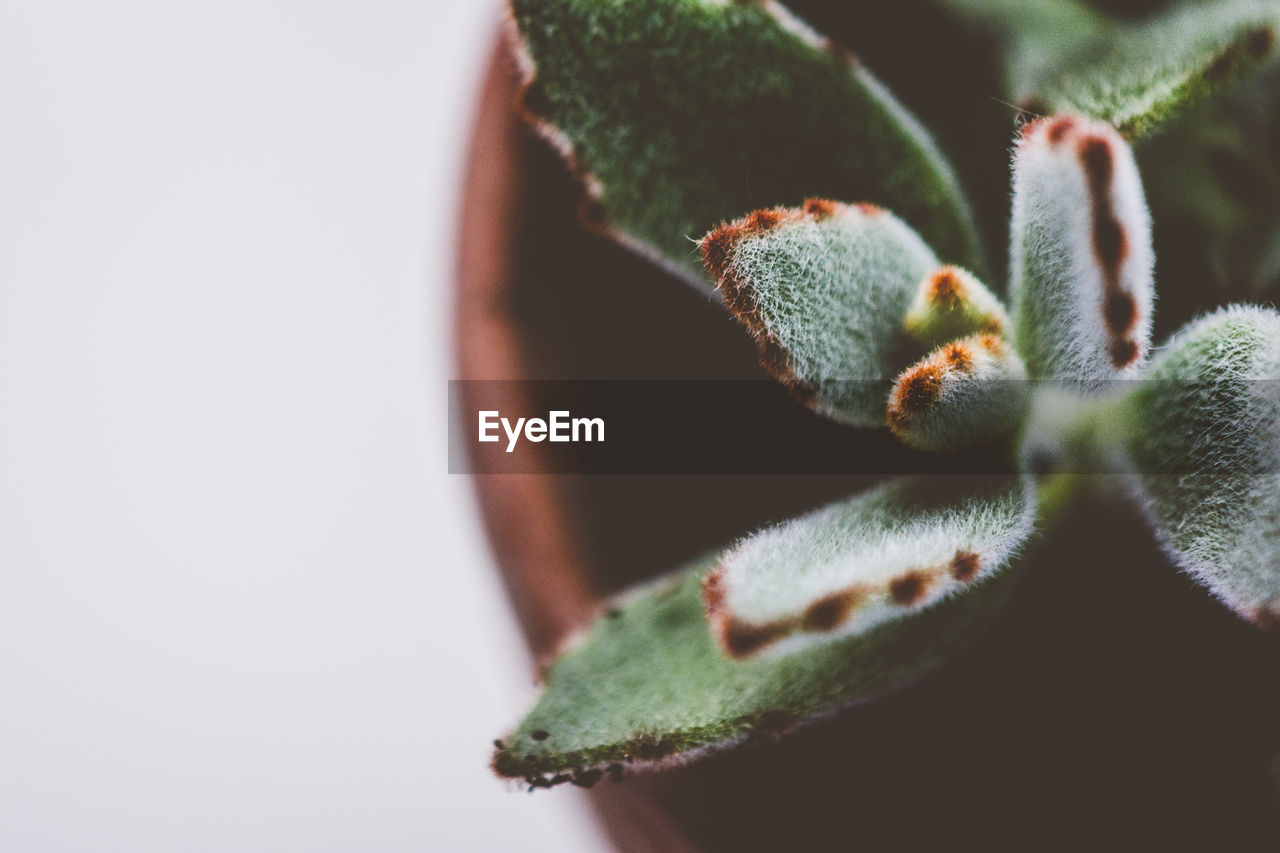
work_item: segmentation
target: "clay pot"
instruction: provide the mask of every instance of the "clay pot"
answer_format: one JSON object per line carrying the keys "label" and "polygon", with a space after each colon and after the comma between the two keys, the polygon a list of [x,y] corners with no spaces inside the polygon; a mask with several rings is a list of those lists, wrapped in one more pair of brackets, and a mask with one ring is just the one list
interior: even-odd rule
{"label": "clay pot", "polygon": [[[1280,839],[1280,805],[1273,765],[1280,733],[1280,659],[1276,641],[1237,619],[1167,566],[1136,513],[1121,504],[1083,510],[1038,545],[1013,601],[985,638],[955,663],[918,683],[772,741],[761,741],[672,770],[597,784],[589,796],[612,837],[625,850],[935,849],[1223,848],[1225,840],[1271,847]],[[582,229],[575,214],[582,194],[563,165],[523,124],[513,107],[516,87],[513,63],[501,46],[495,54],[476,124],[461,218],[457,312],[458,376],[465,379],[761,377],[752,347],[720,307],[631,254]],[[508,591],[532,650],[546,655],[564,635],[591,620],[601,596],[670,569],[753,528],[858,490],[866,483],[853,477],[563,477],[485,475],[474,478],[481,511]],[[509,398],[488,407],[520,409],[522,401]],[[524,394],[511,385],[482,393]]]}

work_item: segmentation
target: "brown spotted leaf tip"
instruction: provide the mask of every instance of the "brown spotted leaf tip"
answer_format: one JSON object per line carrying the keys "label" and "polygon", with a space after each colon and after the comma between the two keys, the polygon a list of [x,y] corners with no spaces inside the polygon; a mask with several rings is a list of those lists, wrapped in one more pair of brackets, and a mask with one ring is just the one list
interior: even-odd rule
{"label": "brown spotted leaf tip", "polygon": [[1134,376],[1149,352],[1154,293],[1150,218],[1130,146],[1109,125],[1070,114],[1035,121],[1025,126],[1015,150],[1011,250],[1011,290],[1014,303],[1015,341],[1031,377],[1060,379],[1089,385]]}
{"label": "brown spotted leaf tip", "polygon": [[890,395],[886,416],[889,427],[904,444],[920,450],[936,451],[955,450],[1005,435],[1021,421],[1027,409],[1029,396],[1025,370],[1021,360],[1009,344],[997,336],[988,334],[955,340],[939,348],[899,376]]}
{"label": "brown spotted leaf tip", "polygon": [[904,328],[913,340],[931,349],[953,340],[974,335],[991,335],[1004,336],[1010,332],[1010,322],[1004,306],[996,296],[970,272],[952,265],[945,265],[931,272],[920,282],[914,299],[904,320]]}
{"label": "brown spotted leaf tip", "polygon": [[881,426],[890,379],[901,366],[897,354],[903,335],[901,324],[921,279],[939,263],[918,235],[892,214],[876,206],[811,199],[799,207],[758,210],[712,231],[699,242],[703,258],[725,303],[757,342],[762,366],[785,384],[798,399],[820,412],[855,426]]}
{"label": "brown spotted leaf tip", "polygon": [[[493,770],[532,789],[564,784],[588,786],[633,770],[659,768],[689,761],[749,739],[775,739],[802,724],[914,680],[963,651],[985,629],[1006,599],[1017,573],[1007,570],[987,579],[985,557],[957,550],[945,565],[913,582],[910,569],[896,575],[897,617],[862,632],[837,638],[860,611],[859,596],[841,591],[809,603],[796,626],[737,634],[738,656],[725,655],[720,639],[707,629],[706,609],[715,616],[723,571],[710,572],[715,561],[707,560],[627,594],[550,665],[538,702],[514,731],[495,743]],[[771,653],[798,636],[831,638],[782,655]],[[941,585],[964,583],[963,592],[931,605],[924,603]],[[802,632],[786,638],[772,635],[784,629]],[[871,595],[894,596],[887,588]]]}
{"label": "brown spotted leaf tip", "polygon": [[712,632],[724,653],[736,659],[796,652],[812,645],[865,631],[931,605],[1006,566],[1034,530],[1034,501],[1019,481],[996,478],[976,484],[955,484],[941,477],[897,480],[749,537],[725,554],[703,583],[704,603]]}

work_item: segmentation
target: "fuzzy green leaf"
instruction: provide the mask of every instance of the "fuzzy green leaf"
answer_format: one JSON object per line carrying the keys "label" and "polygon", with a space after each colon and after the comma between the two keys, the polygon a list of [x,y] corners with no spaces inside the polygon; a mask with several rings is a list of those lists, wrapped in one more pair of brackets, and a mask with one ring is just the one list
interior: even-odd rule
{"label": "fuzzy green leaf", "polygon": [[524,99],[526,110],[583,175],[602,212],[607,231],[703,285],[708,284],[690,240],[742,212],[771,205],[796,204],[810,194],[891,205],[950,260],[979,267],[978,242],[967,205],[953,171],[924,129],[867,70],[840,48],[819,37],[774,2],[729,3],[706,0],[510,0],[514,18],[529,59],[530,88]]}
{"label": "fuzzy green leaf", "polygon": [[724,300],[758,342],[762,365],[787,385],[798,399],[830,417],[859,426],[883,426],[891,379],[905,363],[898,355],[903,338],[903,320],[920,280],[938,266],[937,259],[916,233],[889,212],[869,205],[846,205],[811,199],[802,208],[762,210],[718,229],[701,240],[704,257]]}
{"label": "fuzzy green leaf", "polygon": [[1088,385],[1132,375],[1148,353],[1154,293],[1150,218],[1134,159],[1128,144],[1107,124],[1067,114],[1025,126],[1014,155],[1010,266],[1016,344],[1033,378],[1055,378]]}
{"label": "fuzzy green leaf", "polygon": [[1231,307],[1191,324],[1169,342],[1132,398],[1128,443],[1140,492],[1161,542],[1177,564],[1238,614],[1268,626],[1280,620],[1280,313],[1258,307]]}
{"label": "fuzzy green leaf", "polygon": [[1038,78],[1024,78],[1016,97],[1035,100],[1049,111],[1075,111],[1107,121],[1129,137],[1140,136],[1166,121],[1181,109],[1210,95],[1241,74],[1260,66],[1272,54],[1280,18],[1280,6],[1272,0],[1227,0],[1204,4],[1190,4],[1129,26],[1111,22],[1097,37],[1065,56],[1061,67]]}
{"label": "fuzzy green leaf", "polygon": [[907,370],[897,379],[888,404],[887,420],[895,435],[906,445],[924,451],[952,451],[1005,436],[1022,421],[1027,409],[1029,392],[1024,363],[1011,347],[995,334],[960,339],[944,345]]}
{"label": "fuzzy green leaf", "polygon": [[1010,329],[1009,319],[1002,303],[986,286],[968,271],[948,265],[931,272],[920,284],[915,297],[904,320],[905,331],[917,342],[932,349],[959,338],[981,334],[1005,335]]}
{"label": "fuzzy green leaf", "polygon": [[1229,82],[1258,67],[1273,56],[1276,30],[1280,27],[1280,7],[1272,0],[1224,0],[1176,5],[1168,11],[1136,22],[1119,21],[1097,13],[1075,0],[1028,2],[1021,0],[939,0],[948,7],[994,31],[1004,41],[1007,90],[1017,103],[1034,112],[1076,112],[1109,122],[1130,138],[1141,136],[1164,124],[1181,110],[1223,89]]}
{"label": "fuzzy green leaf", "polygon": [[[904,683],[960,652],[987,624],[1004,599],[1015,572],[1007,571],[924,610],[900,606],[905,615],[840,639],[795,647],[790,654],[758,655],[740,661],[725,655],[712,637],[704,611],[703,583],[716,561],[708,560],[672,577],[644,587],[618,603],[548,669],[543,695],[515,731],[499,745],[493,764],[497,773],[539,785],[567,781],[590,784],[612,765],[678,760],[758,735],[772,736],[797,724]],[[969,541],[962,533],[975,525],[968,515],[954,521],[897,503],[892,491],[862,499],[862,508],[830,509],[793,523],[808,528],[833,512],[831,535],[792,544],[793,560],[759,566],[795,605],[800,601],[785,580],[820,594],[813,572],[824,570],[820,552],[851,545],[850,537],[882,542],[880,554],[904,569],[914,559],[941,559],[948,565],[955,549]],[[855,582],[860,568],[852,562],[864,551],[854,549],[840,571]],[[749,541],[728,559],[750,559]],[[997,506],[1017,512],[1016,501],[996,497]],[[857,523],[873,525],[860,535],[844,526]],[[755,540],[767,550],[772,534],[767,531]],[[826,569],[841,568],[839,561],[826,560]],[[888,569],[885,562],[865,570]],[[935,531],[956,533],[951,539]]]}

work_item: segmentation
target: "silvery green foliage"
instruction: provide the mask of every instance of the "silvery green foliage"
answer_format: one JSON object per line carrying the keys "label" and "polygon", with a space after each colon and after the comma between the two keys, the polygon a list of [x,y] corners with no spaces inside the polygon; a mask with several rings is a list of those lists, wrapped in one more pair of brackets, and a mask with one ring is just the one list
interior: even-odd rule
{"label": "silvery green foliage", "polygon": [[920,282],[916,295],[904,319],[904,327],[908,335],[918,343],[931,349],[953,340],[971,335],[982,334],[1005,335],[1009,328],[1009,319],[1001,302],[988,288],[971,273],[961,268],[947,265],[932,272]]}
{"label": "silvery green foliage", "polygon": [[762,364],[814,409],[849,424],[875,427],[884,424],[886,385],[901,366],[894,361],[904,317],[919,282],[939,261],[916,233],[895,216],[875,206],[839,204],[811,199],[802,208],[763,210],[711,232],[700,244],[723,300],[747,328],[760,347]]}
{"label": "silvery green foliage", "polygon": [[1024,129],[1014,153],[1010,264],[1016,343],[1032,376],[1091,384],[1132,376],[1148,352],[1153,298],[1153,262],[1150,220],[1133,156],[1127,144],[1113,129],[1102,123],[1068,115],[1035,122]]}
{"label": "silvery green foliage", "polygon": [[1015,427],[1023,417],[1029,399],[1025,368],[1016,350],[996,335],[989,334],[950,341],[902,373],[896,381],[888,401],[887,420],[895,435],[907,446],[926,451],[948,451],[999,438]]}
{"label": "silvery green foliage", "polygon": [[1036,82],[1029,81],[1021,96],[1054,111],[1074,111],[1096,116],[1121,129],[1128,136],[1142,135],[1161,125],[1180,110],[1222,89],[1243,71],[1254,69],[1273,53],[1276,27],[1280,26],[1280,5],[1271,0],[1221,0],[1176,6],[1165,13],[1132,24],[1104,21],[1091,37],[1078,46],[1062,52],[1059,67]]}
{"label": "silvery green foliage", "polygon": [[1132,139],[1160,129],[1187,107],[1211,97],[1274,56],[1276,31],[1280,26],[1280,5],[1271,0],[1206,0],[1190,3],[1172,3],[1164,10],[1135,21],[1115,19],[1078,0],[936,0],[989,30],[1001,41],[1008,98],[1033,113],[1079,112],[1105,121]]}
{"label": "silvery green foliage", "polygon": [[942,477],[896,480],[750,536],[726,552],[707,580],[709,617],[713,633],[726,653],[734,657],[791,653],[867,630],[933,605],[1004,568],[1028,539],[1034,526],[1034,493],[1016,479],[968,484],[959,489]]}
{"label": "silvery green foliage", "polygon": [[1190,325],[1176,335],[1154,362],[1133,398],[1127,446],[1133,457],[1139,491],[1161,541],[1174,562],[1240,615],[1267,626],[1280,620],[1280,315],[1269,309],[1237,306],[1223,309]]}
{"label": "silvery green foliage", "polygon": [[[1260,308],[1227,309],[1188,326],[1149,362],[1154,291],[1150,216],[1127,135],[1145,132],[1270,53],[1280,4],[1225,0],[1119,28],[1075,0],[942,0],[996,29],[1029,96],[1072,111],[1027,124],[1015,142],[1009,256],[1011,311],[976,277],[954,264],[972,263],[965,202],[912,120],[873,79],[859,72],[775,4],[672,0],[514,0],[513,7],[549,104],[541,129],[585,157],[606,179],[593,185],[614,225],[677,259],[675,237],[713,213],[728,220],[698,241],[703,260],[725,303],[760,347],[761,363],[806,404],[849,425],[888,428],[912,449],[947,452],[982,443],[1005,449],[1023,470],[1017,478],[956,488],[944,477],[894,481],[752,535],[672,577],[632,592],[551,665],[539,703],[494,755],[497,772],[538,785],[593,782],[612,762],[665,763],[804,721],[916,677],[977,634],[1000,603],[1024,545],[1078,493],[1079,473],[1105,473],[1132,487],[1172,560],[1239,614],[1265,626],[1280,619],[1280,314]],[[838,98],[861,105],[853,115],[874,128],[830,187],[787,186],[842,198],[751,211],[723,209],[737,194],[741,161],[719,170],[718,146],[758,116],[835,81]],[[689,63],[739,76],[701,97],[653,88],[654,81],[685,85]],[[830,100],[797,106],[804,133],[822,125]],[[776,51],[778,73],[752,77],[764,66],[743,45]],[[621,112],[600,95],[617,90],[618,74],[629,80]],[[875,195],[842,196],[852,174]],[[903,198],[898,217],[882,192]]]}
{"label": "silvery green foliage", "polygon": [[699,561],[677,573],[643,585],[610,603],[605,615],[562,651],[545,671],[545,687],[531,710],[511,733],[497,743],[492,766],[500,776],[525,780],[533,788],[568,782],[587,787],[607,774],[617,780],[624,771],[681,763],[754,738],[772,738],[802,722],[865,699],[918,676],[955,657],[982,634],[1007,599],[1016,571],[998,572],[971,590],[862,633],[811,646],[802,653],[732,657],[724,654],[707,628],[703,594],[712,560]]}

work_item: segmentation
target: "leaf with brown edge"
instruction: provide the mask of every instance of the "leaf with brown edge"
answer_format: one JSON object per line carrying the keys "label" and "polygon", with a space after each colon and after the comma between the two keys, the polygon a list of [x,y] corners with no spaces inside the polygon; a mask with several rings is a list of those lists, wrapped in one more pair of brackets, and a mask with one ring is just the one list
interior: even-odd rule
{"label": "leaf with brown edge", "polygon": [[1027,410],[1030,396],[1024,364],[1008,343],[994,335],[982,335],[955,340],[939,348],[900,375],[890,396],[886,420],[896,436],[907,446],[926,451],[952,451],[1007,435],[1021,422]]}
{"label": "leaf with brown edge", "polygon": [[798,204],[811,194],[864,200],[892,207],[952,261],[980,268],[979,244],[966,199],[949,163],[917,120],[848,51],[818,35],[776,3],[695,0],[509,0],[529,88],[522,103],[535,125],[568,159],[599,206],[603,230],[701,286],[710,285],[690,240],[751,208]]}
{"label": "leaf with brown edge", "polygon": [[830,417],[858,426],[884,426],[884,406],[894,376],[903,365],[899,355],[904,338],[903,321],[921,278],[939,266],[936,257],[919,236],[893,214],[872,205],[810,200],[800,207],[760,210],[710,232],[699,244],[722,298],[759,345],[761,363],[804,403]]}
{"label": "leaf with brown edge", "polygon": [[1154,302],[1152,231],[1150,217],[1131,148],[1110,125],[1071,114],[1042,119],[1025,126],[1014,150],[1010,269],[1015,344],[1032,378],[1054,378],[1088,387],[1110,380],[1133,377],[1148,353]]}
{"label": "leaf with brown edge", "polygon": [[921,281],[916,295],[904,320],[905,331],[917,342],[931,349],[956,339],[976,335],[1007,335],[1010,331],[1010,322],[1003,304],[986,286],[967,270],[950,265],[945,265],[931,272]]}
{"label": "leaf with brown edge", "polygon": [[1013,559],[1034,531],[1035,499],[1026,484],[1013,477],[950,480],[943,477],[902,478],[747,537],[726,553],[703,587],[711,627],[724,653],[735,658],[789,653],[866,631],[968,589],[968,585],[997,573]]}
{"label": "leaf with brown edge", "polygon": [[857,634],[839,634],[843,602],[817,600],[808,608],[811,628],[829,639],[783,655],[759,654],[739,660],[723,654],[704,614],[704,585],[714,588],[715,558],[706,559],[673,576],[643,586],[611,605],[615,615],[599,620],[548,667],[542,692],[530,712],[511,734],[497,742],[492,766],[500,776],[522,780],[532,788],[564,783],[584,785],[626,769],[654,768],[683,761],[757,737],[773,737],[800,724],[911,681],[962,652],[988,626],[1006,598],[1017,572],[991,573],[980,555],[957,551],[942,571],[965,591],[926,606],[899,580],[897,617]]}

